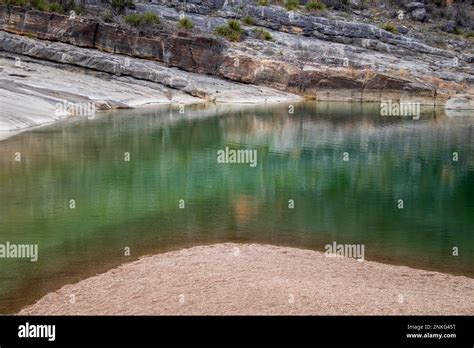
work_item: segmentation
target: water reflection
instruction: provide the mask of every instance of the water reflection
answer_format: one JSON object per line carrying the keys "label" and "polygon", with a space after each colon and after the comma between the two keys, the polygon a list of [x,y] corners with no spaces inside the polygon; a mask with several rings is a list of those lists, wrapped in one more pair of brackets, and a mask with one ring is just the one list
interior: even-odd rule
{"label": "water reflection", "polygon": [[[144,254],[194,245],[226,241],[246,241],[286,245],[322,250],[325,244],[333,241],[365,244],[366,258],[387,262],[474,276],[474,155],[473,118],[451,118],[430,109],[423,110],[419,121],[400,117],[380,117],[378,104],[297,104],[293,115],[287,105],[254,107],[225,105],[187,108],[183,116],[177,108],[156,108],[108,113],[93,121],[79,118],[19,135],[0,143],[0,240],[39,244],[40,259],[36,264],[15,260],[0,260],[0,312],[10,312],[61,285],[104,270]],[[253,169],[245,164],[218,164],[215,153],[227,146],[238,149],[257,149],[258,165]],[[459,257],[452,257],[452,246],[460,247]],[[132,257],[124,257],[124,247],[131,247]],[[17,151],[23,156],[21,162],[14,162],[13,157]],[[76,200],[76,209],[69,209],[70,198]],[[405,209],[397,209],[398,199],[403,199]],[[452,162],[453,151],[459,153],[459,161]],[[295,209],[288,209],[289,199],[295,201]],[[124,152],[130,153],[130,162],[124,161]],[[186,207],[180,210],[178,201],[183,199]]]}

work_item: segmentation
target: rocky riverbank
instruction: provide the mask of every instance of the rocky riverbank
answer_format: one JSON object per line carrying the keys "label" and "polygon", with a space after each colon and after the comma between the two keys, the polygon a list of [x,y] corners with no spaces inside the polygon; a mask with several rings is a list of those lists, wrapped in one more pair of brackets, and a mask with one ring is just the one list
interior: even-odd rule
{"label": "rocky riverbank", "polygon": [[[109,6],[99,1],[89,1],[83,14],[62,14],[35,10],[28,7],[0,6],[0,45],[4,58],[0,79],[2,84],[2,100],[28,100],[30,115],[35,107],[41,116],[52,121],[59,117],[50,111],[59,102],[93,101],[99,109],[137,106],[141,104],[171,102],[182,103],[209,102],[256,102],[293,101],[302,98],[336,101],[364,101],[379,102],[383,100],[409,101],[430,105],[447,105],[449,109],[474,110],[474,79],[472,39],[445,40],[449,43],[436,48],[431,37],[424,39],[402,24],[395,32],[383,29],[360,16],[342,18],[338,11],[325,14],[286,9],[282,6],[270,4],[264,6],[252,0],[230,1],[201,0],[188,2],[136,2],[125,12],[139,17],[134,25],[119,16],[105,21],[103,14]],[[25,116],[18,103],[7,102],[3,104],[0,123],[3,131],[43,123],[42,119]],[[239,40],[227,40],[215,34],[231,20],[238,21]],[[71,75],[78,85],[73,87],[65,81],[71,78],[60,71],[72,71],[85,77]],[[142,14],[153,14],[156,24],[139,22]],[[418,21],[419,7],[414,6],[407,21]],[[180,23],[184,19],[193,25],[187,28]],[[119,81],[123,84],[120,93],[116,89]],[[53,91],[57,98],[51,98]]]}
{"label": "rocky riverbank", "polygon": [[[175,104],[184,105],[210,102],[227,103],[265,103],[299,101],[299,96],[269,88],[232,82],[205,75],[190,73],[167,67],[156,62],[131,58],[124,63],[123,57],[93,51],[95,59],[91,59],[91,50],[69,46],[60,43],[50,44],[0,32],[0,41],[7,40],[13,45],[20,45],[28,50],[30,56],[17,55],[8,53],[4,54],[0,76],[0,98],[2,102],[2,109],[0,113],[0,131],[14,131],[60,120],[72,115],[94,117],[95,113],[112,109],[131,108],[152,104]],[[8,136],[8,133],[2,132],[0,138]],[[53,56],[59,57],[56,62],[51,60]],[[94,109],[84,112],[83,108]]]}

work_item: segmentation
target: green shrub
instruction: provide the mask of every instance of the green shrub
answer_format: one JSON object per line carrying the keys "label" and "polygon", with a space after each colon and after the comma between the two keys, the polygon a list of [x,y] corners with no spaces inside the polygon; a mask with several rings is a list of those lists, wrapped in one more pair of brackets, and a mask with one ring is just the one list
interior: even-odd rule
{"label": "green shrub", "polygon": [[109,10],[107,10],[103,12],[101,16],[103,21],[108,23],[112,23],[114,20],[112,12]]}
{"label": "green shrub", "polygon": [[192,20],[186,17],[182,17],[178,22],[178,28],[183,29],[189,30],[190,29],[194,28],[194,24]]}
{"label": "green shrub", "polygon": [[[347,12],[352,12],[351,7],[351,0],[341,0],[341,4],[342,4],[341,10]],[[361,8],[365,7],[364,6],[363,1],[365,0],[361,0],[360,3]]]}
{"label": "green shrub", "polygon": [[285,4],[285,8],[289,11],[293,10],[297,10],[299,8],[299,4],[298,0],[286,0]]}
{"label": "green shrub", "polygon": [[215,29],[216,34],[224,37],[230,41],[240,41],[242,40],[243,32],[239,21],[235,20],[229,20],[227,26],[220,26]]}
{"label": "green shrub", "polygon": [[395,25],[391,23],[385,23],[380,27],[383,29],[392,33],[396,34],[398,31]]}
{"label": "green shrub", "polygon": [[142,21],[142,16],[138,14],[134,13],[135,14],[131,14],[124,17],[125,22],[130,25],[135,26],[139,26]]}
{"label": "green shrub", "polygon": [[219,26],[215,28],[215,33],[220,36],[224,37],[230,41],[241,41],[241,34],[239,33],[234,32],[227,26]]}
{"label": "green shrub", "polygon": [[111,0],[111,5],[114,10],[115,11],[120,14],[121,13],[127,8],[133,8],[134,6],[134,4],[132,0]]}
{"label": "green shrub", "polygon": [[326,5],[318,0],[311,0],[305,5],[305,9],[308,11],[316,11],[320,10],[321,11],[326,10]]}
{"label": "green shrub", "polygon": [[465,35],[466,38],[474,39],[474,31],[468,31],[470,32],[466,32]]}
{"label": "green shrub", "polygon": [[0,5],[14,6],[25,7],[29,5],[29,1],[27,0],[0,0]]}
{"label": "green shrub", "polygon": [[[73,12],[74,11],[76,15],[79,15],[84,14],[85,10],[86,9],[82,6],[80,5],[73,5],[72,8]],[[68,12],[67,10],[66,12]]]}
{"label": "green shrub", "polygon": [[254,22],[253,18],[249,16],[245,16],[243,19],[243,23],[246,25],[253,25],[254,23]]}
{"label": "green shrub", "polygon": [[71,7],[66,4],[64,5],[56,1],[50,2],[47,0],[0,0],[0,5],[14,6],[25,7],[30,7],[35,10],[47,12],[53,12],[63,14],[67,12]]}
{"label": "green shrub", "polygon": [[461,35],[463,34],[463,30],[458,27],[455,27],[453,33],[456,35]]}
{"label": "green shrub", "polygon": [[256,35],[258,39],[260,39],[268,41],[273,41],[273,38],[271,34],[267,31],[261,28],[257,28],[252,31],[256,34]]}
{"label": "green shrub", "polygon": [[230,35],[230,29],[226,26],[217,26],[214,31],[215,33],[216,34],[220,36],[227,37]]}
{"label": "green shrub", "polygon": [[65,12],[62,6],[58,3],[54,2],[49,5],[49,11],[59,13],[65,13]]}
{"label": "green shrub", "polygon": [[228,27],[232,30],[238,32],[242,32],[242,30],[240,22],[237,20],[229,20],[228,23]]}
{"label": "green shrub", "polygon": [[142,21],[148,24],[156,24],[160,22],[159,18],[155,13],[151,12],[147,12],[142,15]]}
{"label": "green shrub", "polygon": [[126,23],[132,26],[138,26],[143,23],[150,24],[155,24],[160,22],[159,18],[155,13],[151,12],[147,12],[143,14],[138,14],[136,13],[125,16],[124,19]]}
{"label": "green shrub", "polygon": [[49,9],[49,4],[44,0],[32,0],[31,2],[31,6],[35,9],[39,11],[48,11]]}
{"label": "green shrub", "polygon": [[258,6],[268,6],[268,0],[258,0]]}

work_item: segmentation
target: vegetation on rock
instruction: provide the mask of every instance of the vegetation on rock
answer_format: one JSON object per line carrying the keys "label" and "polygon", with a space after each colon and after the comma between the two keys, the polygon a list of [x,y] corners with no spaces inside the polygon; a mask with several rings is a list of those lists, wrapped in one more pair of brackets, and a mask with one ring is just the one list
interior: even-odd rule
{"label": "vegetation on rock", "polygon": [[50,7],[48,2],[45,0],[32,0],[31,2],[31,6],[35,9],[41,11],[49,11]]}
{"label": "vegetation on rock", "polygon": [[61,14],[65,13],[65,11],[63,7],[58,3],[56,2],[54,2],[49,5],[49,11],[52,12],[61,13]]}
{"label": "vegetation on rock", "polygon": [[159,18],[155,13],[151,12],[147,12],[143,14],[138,14],[136,13],[125,16],[124,19],[126,23],[132,26],[138,26],[143,23],[150,24],[155,24],[159,23]]}
{"label": "vegetation on rock", "polygon": [[74,10],[76,14],[82,14],[85,8],[75,5],[73,1],[67,2],[63,2],[43,0],[0,0],[0,5],[12,6],[16,6],[26,8],[31,8],[35,10],[46,12],[52,12],[62,14],[68,13],[69,11]]}
{"label": "vegetation on rock", "polygon": [[115,12],[119,14],[123,13],[127,8],[134,8],[135,4],[134,6],[133,0],[111,0],[111,3],[110,3]]}
{"label": "vegetation on rock", "polygon": [[107,10],[102,13],[101,17],[104,22],[111,23],[114,21],[114,17],[112,12],[109,10]]}
{"label": "vegetation on rock", "polygon": [[286,0],[285,4],[285,8],[289,11],[296,10],[299,8],[299,4],[298,0]]}
{"label": "vegetation on rock", "polygon": [[273,37],[272,36],[269,32],[261,28],[257,28],[252,31],[256,34],[256,36],[257,38],[262,40],[269,41],[273,41]]}
{"label": "vegetation on rock", "polygon": [[147,12],[142,15],[142,21],[148,24],[155,24],[159,23],[159,18],[155,13],[151,12]]}
{"label": "vegetation on rock", "polygon": [[243,36],[243,30],[242,30],[240,22],[236,20],[229,20],[227,26],[219,26],[215,29],[215,33],[220,36],[224,37],[230,41],[241,41]]}
{"label": "vegetation on rock", "polygon": [[396,27],[393,23],[385,23],[383,24],[382,24],[381,28],[389,32],[396,34],[398,33],[398,31]]}
{"label": "vegetation on rock", "polygon": [[184,29],[188,30],[194,28],[194,24],[192,20],[187,17],[184,17],[179,20],[177,25],[179,29]]}
{"label": "vegetation on rock", "polygon": [[310,12],[311,11],[321,11],[326,10],[326,5],[320,1],[318,0],[311,0],[305,5],[305,9]]}
{"label": "vegetation on rock", "polygon": [[142,18],[141,15],[134,13],[135,14],[131,14],[124,17],[125,22],[130,25],[134,26],[138,26],[141,22]]}
{"label": "vegetation on rock", "polygon": [[245,16],[242,21],[244,21],[242,22],[246,25],[253,25],[254,23],[254,22],[253,18],[249,16]]}
{"label": "vegetation on rock", "polygon": [[13,6],[17,6],[24,7],[29,5],[29,1],[27,0],[0,0],[0,5]]}

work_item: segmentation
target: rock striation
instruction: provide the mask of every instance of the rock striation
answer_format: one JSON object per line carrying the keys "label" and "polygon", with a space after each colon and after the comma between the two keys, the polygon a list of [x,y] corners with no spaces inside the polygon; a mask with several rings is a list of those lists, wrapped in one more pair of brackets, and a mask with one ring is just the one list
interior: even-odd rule
{"label": "rock striation", "polygon": [[[98,19],[49,13],[17,7],[0,6],[0,49],[8,53],[78,66],[114,75],[125,75],[179,89],[192,95],[215,101],[221,90],[210,92],[209,86],[220,81],[228,81],[270,88],[319,100],[353,101],[410,100],[430,105],[442,105],[457,95],[473,95],[474,76],[472,46],[460,52],[434,47],[418,39],[388,32],[373,25],[288,11],[278,6],[257,6],[251,1],[243,0],[237,3],[217,0],[197,0],[184,3],[180,1],[143,3],[136,2],[136,12],[155,12],[166,22],[174,26],[184,11],[197,27],[191,31],[161,29],[150,34],[140,29],[124,25],[105,23]],[[250,15],[255,23],[244,27],[245,41],[236,43],[228,42],[212,34],[216,26],[225,23],[230,18],[242,18]],[[274,38],[268,42],[251,36],[254,28],[266,28]],[[191,84],[183,72],[216,77],[211,83],[192,77],[200,83]],[[150,62],[160,63],[149,67]],[[131,66],[130,59],[135,59]]]}

